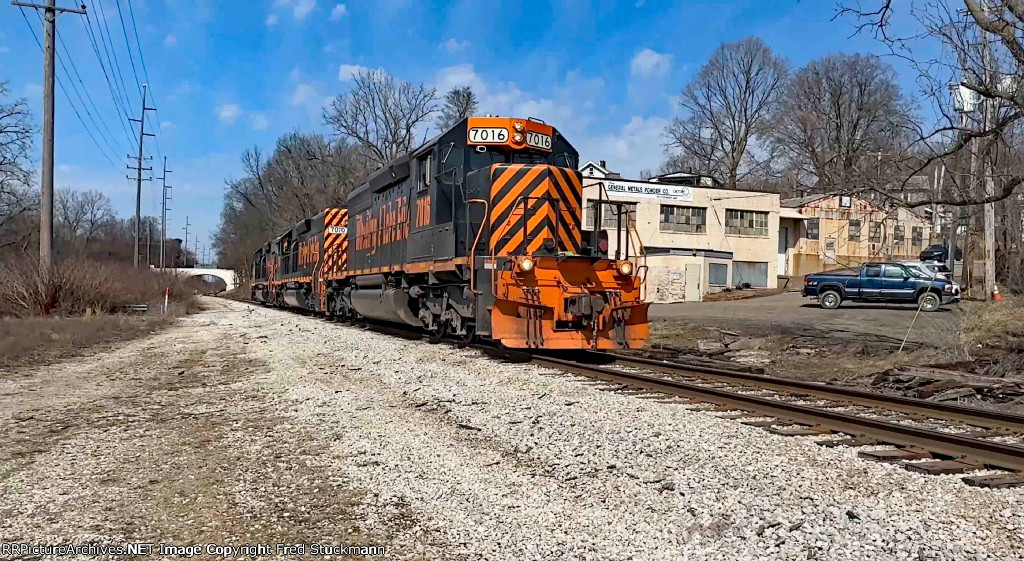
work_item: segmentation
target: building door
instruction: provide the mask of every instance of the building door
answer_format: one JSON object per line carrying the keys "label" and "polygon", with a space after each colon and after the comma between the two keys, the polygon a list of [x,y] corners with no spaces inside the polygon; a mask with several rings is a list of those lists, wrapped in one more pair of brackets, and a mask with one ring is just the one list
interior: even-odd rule
{"label": "building door", "polygon": [[764,288],[768,286],[768,262],[749,262],[735,261],[733,264],[733,284],[738,286],[742,284],[748,284],[753,288]]}
{"label": "building door", "polygon": [[687,264],[685,267],[685,281],[684,301],[688,302],[701,300],[701,290],[700,281],[702,268],[700,264]]}
{"label": "building door", "polygon": [[789,227],[780,227],[778,242],[778,261],[777,268],[779,276],[788,274],[787,261],[787,255],[789,231]]}

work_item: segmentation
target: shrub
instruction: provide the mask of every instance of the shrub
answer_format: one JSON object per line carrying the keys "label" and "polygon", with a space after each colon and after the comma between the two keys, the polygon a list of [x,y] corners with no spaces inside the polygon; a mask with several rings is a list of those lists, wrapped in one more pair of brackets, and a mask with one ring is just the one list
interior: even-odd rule
{"label": "shrub", "polygon": [[62,262],[48,271],[42,271],[34,261],[26,259],[10,259],[0,263],[0,317],[6,316],[23,317],[54,314],[67,316],[84,314],[90,311],[101,312],[113,312],[123,306],[135,304],[148,304],[152,310],[161,308],[165,288],[171,288],[172,299],[176,302],[191,302],[191,293],[184,289],[184,279],[172,274],[146,269],[136,269],[125,263],[70,260]]}

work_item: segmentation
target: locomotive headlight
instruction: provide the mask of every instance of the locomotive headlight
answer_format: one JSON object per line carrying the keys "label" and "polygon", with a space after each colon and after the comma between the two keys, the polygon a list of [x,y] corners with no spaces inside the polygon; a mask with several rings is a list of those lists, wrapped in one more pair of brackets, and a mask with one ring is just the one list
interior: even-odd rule
{"label": "locomotive headlight", "polygon": [[534,262],[529,257],[525,257],[520,260],[518,264],[520,269],[524,272],[530,272],[534,267]]}
{"label": "locomotive headlight", "polygon": [[520,121],[515,121],[513,125],[513,128],[518,132],[523,132],[524,130],[524,123]]}
{"label": "locomotive headlight", "polygon": [[624,261],[619,263],[618,267],[618,271],[623,275],[628,276],[632,274],[633,270],[633,264],[628,261]]}
{"label": "locomotive headlight", "polygon": [[515,133],[513,136],[513,141],[518,144],[523,142],[524,138],[523,134],[519,133]]}

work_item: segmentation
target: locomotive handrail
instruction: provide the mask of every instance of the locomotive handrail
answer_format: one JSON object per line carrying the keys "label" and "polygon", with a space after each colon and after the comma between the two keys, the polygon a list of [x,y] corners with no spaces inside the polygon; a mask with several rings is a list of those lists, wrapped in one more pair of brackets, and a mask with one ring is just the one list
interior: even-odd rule
{"label": "locomotive handrail", "polygon": [[475,294],[482,294],[476,289],[475,276],[475,255],[478,244],[483,231],[486,225],[489,221],[489,202],[485,199],[471,199],[466,202],[469,204],[484,204],[484,215],[474,240],[469,256],[470,278],[470,290]]}

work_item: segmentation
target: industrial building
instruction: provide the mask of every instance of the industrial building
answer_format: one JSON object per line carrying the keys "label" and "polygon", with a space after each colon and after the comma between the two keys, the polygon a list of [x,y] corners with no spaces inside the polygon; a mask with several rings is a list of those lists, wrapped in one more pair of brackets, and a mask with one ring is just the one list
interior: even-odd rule
{"label": "industrial building", "polygon": [[[581,169],[584,187],[585,226],[592,229],[595,217],[595,201],[607,201],[623,204],[630,217],[632,254],[638,243],[642,245],[647,267],[648,300],[654,302],[699,301],[705,294],[741,284],[765,288],[777,288],[777,275],[784,271],[786,251],[779,247],[780,196],[772,193],[724,189],[711,177],[682,173],[669,174],[644,181],[627,180],[608,170],[604,162],[587,162]],[[614,240],[619,218],[616,214],[617,206],[604,204],[601,211],[601,228],[610,232],[609,251],[625,252],[625,240]]]}
{"label": "industrial building", "polygon": [[[785,247],[785,264],[779,266],[787,275],[798,276],[822,271],[848,267],[859,267],[861,263],[871,261],[917,259],[921,251],[931,243],[933,229],[930,221],[894,200],[888,205],[852,195],[819,195],[783,200],[779,234],[780,260]],[[878,201],[888,200],[879,196]]]}

